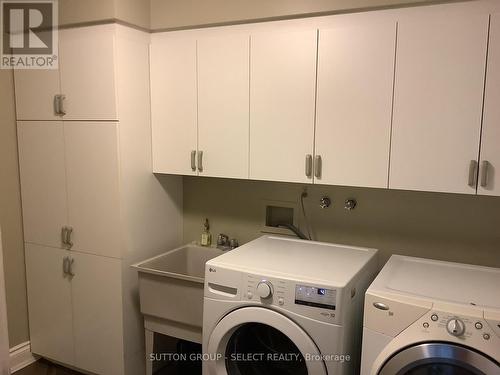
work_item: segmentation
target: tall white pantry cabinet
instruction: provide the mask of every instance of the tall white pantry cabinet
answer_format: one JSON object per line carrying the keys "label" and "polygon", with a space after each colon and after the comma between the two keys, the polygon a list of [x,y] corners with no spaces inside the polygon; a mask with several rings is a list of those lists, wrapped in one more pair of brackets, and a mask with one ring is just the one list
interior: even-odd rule
{"label": "tall white pantry cabinet", "polygon": [[152,166],[149,91],[149,34],[119,25],[110,24],[60,30],[60,70],[15,71],[15,81],[20,170],[24,228],[31,348],[34,353],[78,369],[101,375],[144,374],[143,326],[138,304],[136,272],[129,268],[132,263],[178,245],[181,241],[182,183],[179,177],[152,175]]}

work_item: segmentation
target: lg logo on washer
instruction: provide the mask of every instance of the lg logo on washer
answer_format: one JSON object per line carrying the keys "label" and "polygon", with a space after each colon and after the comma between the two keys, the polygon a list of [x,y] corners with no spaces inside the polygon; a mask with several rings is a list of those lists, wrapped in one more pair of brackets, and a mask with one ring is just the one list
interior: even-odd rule
{"label": "lg logo on washer", "polygon": [[2,26],[1,51],[1,68],[28,69],[57,69],[57,45],[57,1],[14,1],[2,0],[1,5],[2,16],[1,19]]}

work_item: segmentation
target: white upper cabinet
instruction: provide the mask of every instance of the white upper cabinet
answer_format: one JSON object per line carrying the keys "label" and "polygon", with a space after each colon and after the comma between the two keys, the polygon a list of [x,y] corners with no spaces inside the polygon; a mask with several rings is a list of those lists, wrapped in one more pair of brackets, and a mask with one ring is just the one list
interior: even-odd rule
{"label": "white upper cabinet", "polygon": [[488,15],[466,14],[458,15],[441,13],[401,19],[398,25],[398,33],[391,157],[389,188],[475,194],[483,95],[488,27]]}
{"label": "white upper cabinet", "polygon": [[66,120],[117,120],[114,69],[114,48],[115,28],[114,24],[88,27],[65,29],[60,31],[59,35],[60,51],[61,93],[64,97],[64,109],[66,114],[62,117]]}
{"label": "white upper cabinet", "polygon": [[480,156],[480,169],[478,190],[478,194],[500,196],[500,12],[491,16],[490,33],[485,98],[483,123],[482,132],[482,142]]}
{"label": "white upper cabinet", "polygon": [[40,70],[14,70],[14,76],[15,86],[16,112],[18,120],[54,120],[62,118],[55,111],[55,96],[60,94],[60,87],[59,70]]}
{"label": "white upper cabinet", "polygon": [[34,122],[18,122],[18,144],[23,215],[24,237],[26,242],[53,247],[62,247],[61,233],[62,227],[67,224],[67,207],[66,180],[64,148],[64,134],[62,122],[56,121],[46,122],[42,121]]}
{"label": "white upper cabinet", "polygon": [[198,166],[199,175],[215,177],[248,178],[249,119],[249,36],[236,34],[218,37],[205,37],[199,38],[197,43],[198,73]]}
{"label": "white upper cabinet", "polygon": [[[114,66],[114,52],[115,25],[101,25],[97,26],[65,29],[59,31],[59,70],[15,70],[16,110],[18,120],[52,120],[56,119],[73,120],[117,120]],[[60,110],[56,114],[55,98],[57,94],[63,97]]]}
{"label": "white upper cabinet", "polygon": [[67,184],[68,208],[68,225],[73,228],[71,239],[73,243],[72,250],[117,258],[121,256],[122,238],[120,217],[120,177],[119,172],[117,124],[113,122],[104,123],[92,122],[65,122],[64,128]]}
{"label": "white upper cabinet", "polygon": [[197,127],[197,110],[196,39],[187,37],[185,38],[162,34],[152,36],[151,57],[151,100],[152,122],[153,171],[159,173],[167,173],[189,175],[196,175]]}
{"label": "white upper cabinet", "polygon": [[315,183],[386,188],[388,183],[393,83],[396,33],[396,23],[392,21],[360,24],[355,19],[347,25],[319,29],[316,130],[315,135]]}
{"label": "white upper cabinet", "polygon": [[312,158],[313,150],[316,70],[317,30],[292,30],[288,31],[254,33],[251,37],[250,88],[250,179],[257,179],[296,182],[312,182],[312,171],[310,166],[306,168],[306,159]]}

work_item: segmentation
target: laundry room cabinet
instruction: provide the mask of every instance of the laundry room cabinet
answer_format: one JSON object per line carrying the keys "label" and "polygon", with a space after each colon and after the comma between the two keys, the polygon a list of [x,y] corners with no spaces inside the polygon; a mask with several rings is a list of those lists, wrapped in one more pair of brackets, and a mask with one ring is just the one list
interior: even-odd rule
{"label": "laundry room cabinet", "polygon": [[30,329],[30,343],[33,352],[51,359],[99,374],[120,374],[124,372],[123,347],[121,333],[123,320],[120,305],[116,300],[121,300],[120,261],[112,258],[103,258],[83,253],[26,243],[27,292],[29,301]]}
{"label": "laundry room cabinet", "polygon": [[314,182],[322,184],[386,188],[388,181],[394,68],[396,33],[396,22],[392,20],[357,21],[352,19],[345,23],[333,24],[329,27],[320,28],[319,33],[315,139]]}
{"label": "laundry room cabinet", "polygon": [[53,120],[57,119],[74,120],[118,120],[115,97],[115,62],[114,51],[115,37],[113,25],[101,25],[89,27],[73,28],[59,30],[59,70],[16,70],[14,75],[16,90],[16,111],[18,120]]}
{"label": "laundry room cabinet", "polygon": [[[27,120],[18,117],[18,144],[22,203],[25,239],[26,269],[31,345],[33,353],[86,372],[101,375],[139,375],[145,373],[143,329],[137,291],[137,274],[129,265],[181,244],[181,222],[182,182],[178,177],[155,176],[151,173],[152,163],[149,89],[149,34],[119,25],[106,25],[65,30],[68,41],[60,40],[61,44],[85,46],[91,36],[99,40],[104,55],[104,44],[111,46],[111,55],[116,57],[109,77],[100,82],[104,87],[90,87],[82,82],[75,62],[62,73],[71,76],[65,81],[74,84],[74,97],[84,101],[89,90],[113,91],[113,108],[121,121],[106,121],[105,113],[92,104],[68,106],[68,110],[75,108],[74,116],[99,120],[79,120],[69,117],[47,120],[41,114],[39,119]],[[19,91],[16,79],[16,101],[20,103],[25,100],[22,87]],[[33,75],[31,85],[36,86],[43,84]],[[101,71],[87,79],[100,81]]]}
{"label": "laundry room cabinet", "polygon": [[[121,258],[120,227],[119,177],[118,154],[118,124],[114,122],[20,121],[18,125],[18,139],[22,188],[25,241],[47,246],[68,247],[63,241],[72,242],[71,249],[89,253],[117,258]],[[67,240],[62,238],[64,228],[70,228]],[[46,217],[49,211],[51,216]]]}
{"label": "laundry room cabinet", "polygon": [[313,179],[312,162],[314,142],[314,122],[317,42],[317,29],[295,30],[287,30],[254,32],[251,36],[250,87],[250,179],[310,183]]}
{"label": "laundry room cabinet", "polygon": [[487,71],[485,90],[485,96],[479,167],[478,194],[500,196],[500,93],[500,13],[496,13],[491,16]]}
{"label": "laundry room cabinet", "polygon": [[35,121],[31,122],[18,122],[17,130],[23,215],[24,238],[25,242],[54,247],[63,247],[62,238],[62,229],[68,222],[67,216],[66,175],[64,136],[63,125],[62,121]]}
{"label": "laundry room cabinet", "polygon": [[227,28],[155,34],[152,38],[151,59],[152,134],[153,144],[153,172],[160,173],[307,183],[338,184],[387,188],[388,177],[396,30],[396,20],[381,21],[376,19],[365,24],[356,17],[348,18],[343,22],[325,22],[321,28],[295,25],[276,27]]}
{"label": "laundry room cabinet", "polygon": [[213,35],[207,34],[194,36],[154,35],[151,50],[151,88],[154,162],[153,172],[216,177],[248,178],[249,84],[249,35],[244,33],[233,35]]}
{"label": "laundry room cabinet", "polygon": [[458,14],[453,13],[445,14],[441,13],[401,18],[398,22],[398,35],[395,78],[394,105],[389,188],[397,189],[476,194],[477,173],[480,141],[489,18],[487,14],[462,13]]}
{"label": "laundry room cabinet", "polygon": [[174,37],[168,34],[152,35],[151,52],[151,104],[152,126],[153,172],[189,175],[197,175],[196,159],[198,144],[197,119],[197,90],[196,39],[192,37]]}
{"label": "laundry room cabinet", "polygon": [[199,176],[242,178],[248,178],[249,120],[249,69],[250,39],[247,33],[233,35],[213,36],[200,37],[197,42],[198,80],[198,152],[197,167]]}
{"label": "laundry room cabinet", "polygon": [[152,35],[151,60],[152,114],[154,172],[160,173],[377,188],[466,194],[500,195],[497,166],[500,162],[498,138],[500,87],[498,13],[490,16],[488,6],[481,7],[471,3],[445,5],[322,17],[316,19],[284,21],[161,33]]}
{"label": "laundry room cabinet", "polygon": [[32,352],[52,359],[62,363],[75,364],[75,357],[73,333],[73,320],[71,282],[69,276],[64,273],[63,265],[68,256],[69,252],[63,249],[29,243],[25,243],[25,256],[29,315],[30,343]]}

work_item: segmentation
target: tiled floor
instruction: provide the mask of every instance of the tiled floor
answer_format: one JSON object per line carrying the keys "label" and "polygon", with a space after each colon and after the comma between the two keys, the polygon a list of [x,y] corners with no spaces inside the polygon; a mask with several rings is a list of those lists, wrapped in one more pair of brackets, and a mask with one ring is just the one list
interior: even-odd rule
{"label": "tiled floor", "polygon": [[15,373],[15,375],[82,375],[81,373],[71,370],[70,370],[58,365],[55,365],[49,362],[42,359],[23,369]]}

